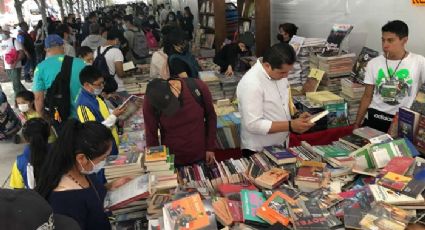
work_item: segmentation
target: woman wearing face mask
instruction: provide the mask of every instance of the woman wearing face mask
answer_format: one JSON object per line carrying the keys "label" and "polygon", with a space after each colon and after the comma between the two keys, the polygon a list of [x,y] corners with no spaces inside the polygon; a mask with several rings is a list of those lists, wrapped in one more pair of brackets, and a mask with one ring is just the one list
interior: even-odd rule
{"label": "woman wearing face mask", "polygon": [[113,142],[111,155],[115,155],[118,154],[118,150],[119,140],[116,125],[117,118],[125,111],[125,107],[119,107],[114,110],[110,113],[108,108],[106,104],[103,99],[98,96],[102,93],[104,86],[104,79],[100,72],[96,68],[92,66],[87,66],[81,70],[80,75],[80,80],[82,88],[77,100],[77,113],[78,117],[81,122],[95,121],[100,122],[110,129],[115,141]]}
{"label": "woman wearing face mask", "polygon": [[285,43],[289,43],[289,42],[293,36],[297,34],[298,27],[295,24],[291,23],[285,23],[279,25],[279,32],[277,36],[277,38],[280,42]]}
{"label": "woman wearing face mask", "polygon": [[178,21],[175,13],[173,12],[169,12],[165,22],[165,26],[176,27],[180,27],[180,25]]}
{"label": "woman wearing face mask", "polygon": [[95,173],[101,170],[105,165],[107,156],[110,154],[113,141],[113,137],[109,129],[97,122],[93,122],[81,123],[74,119],[69,119],[65,125],[59,138],[53,145],[50,152],[47,156],[38,176],[35,190],[48,201],[52,208],[54,213],[65,215],[70,217],[79,223],[82,230],[89,229],[111,229],[110,223],[103,207],[106,191],[115,189],[130,181],[129,177],[122,178],[107,184],[100,183],[96,178]]}
{"label": "woman wearing face mask", "polygon": [[153,15],[149,15],[147,19],[142,25],[142,27],[144,31],[152,31],[152,32],[155,37],[158,43],[160,40],[160,28],[159,24],[155,21],[155,19]]}
{"label": "woman wearing face mask", "polygon": [[185,33],[179,28],[174,28],[169,31],[169,36],[164,37],[163,46],[164,51],[168,56],[168,63],[170,75],[171,77],[175,77],[186,78],[186,77],[193,78],[199,78],[200,67],[197,61],[194,56],[190,53],[188,44]]}

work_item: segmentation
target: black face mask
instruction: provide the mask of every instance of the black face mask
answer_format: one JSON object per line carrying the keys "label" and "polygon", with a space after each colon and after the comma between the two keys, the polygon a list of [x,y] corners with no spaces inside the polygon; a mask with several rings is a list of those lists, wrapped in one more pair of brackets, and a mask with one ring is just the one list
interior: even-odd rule
{"label": "black face mask", "polygon": [[284,42],[284,38],[282,34],[277,34],[277,39],[281,42],[283,43]]}

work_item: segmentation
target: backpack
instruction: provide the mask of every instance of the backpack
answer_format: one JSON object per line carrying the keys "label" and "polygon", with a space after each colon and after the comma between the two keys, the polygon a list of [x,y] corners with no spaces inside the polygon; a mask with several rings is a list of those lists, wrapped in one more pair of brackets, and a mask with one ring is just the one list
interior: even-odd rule
{"label": "backpack", "polygon": [[148,48],[153,49],[158,47],[158,43],[152,31],[153,30],[147,30],[145,33]]}
{"label": "backpack", "polygon": [[143,31],[137,30],[139,31],[135,31],[129,30],[134,33],[133,38],[133,47],[131,51],[132,51],[133,56],[137,59],[141,59],[146,58],[149,54],[149,50],[147,40],[145,35]]}
{"label": "backpack", "polygon": [[187,54],[184,55],[180,54],[173,54],[168,57],[168,65],[170,66],[171,61],[175,59],[176,58],[181,60],[186,63],[189,67],[190,69],[190,73],[187,73],[189,78],[199,78],[199,74],[200,68],[198,64],[198,63],[193,55],[187,53]]}
{"label": "backpack", "polygon": [[118,89],[118,85],[114,77],[115,74],[110,74],[109,68],[106,61],[105,54],[113,47],[111,46],[107,47],[101,54],[100,49],[100,45],[97,49],[97,56],[93,62],[93,66],[101,73],[104,78],[104,88],[108,90],[108,92],[114,92]]}
{"label": "backpack", "polygon": [[12,42],[13,46],[5,55],[5,60],[7,64],[11,65],[17,62],[18,57],[19,59],[19,54],[17,50],[16,51],[15,42],[15,38],[12,38]]}
{"label": "backpack", "polygon": [[53,125],[55,129],[60,129],[62,122],[66,121],[70,115],[70,86],[71,74],[73,59],[72,57],[65,55],[62,64],[61,69],[57,75],[51,86],[47,90],[45,100],[45,108]]}
{"label": "backpack", "polygon": [[[184,78],[183,80],[186,85],[189,89],[192,95],[195,100],[203,109],[205,114],[206,109],[205,108],[205,104],[204,102],[202,93],[198,86],[196,82],[196,79],[192,78]],[[153,107],[152,107],[157,118],[159,119],[160,115],[161,115],[161,111],[158,110]]]}

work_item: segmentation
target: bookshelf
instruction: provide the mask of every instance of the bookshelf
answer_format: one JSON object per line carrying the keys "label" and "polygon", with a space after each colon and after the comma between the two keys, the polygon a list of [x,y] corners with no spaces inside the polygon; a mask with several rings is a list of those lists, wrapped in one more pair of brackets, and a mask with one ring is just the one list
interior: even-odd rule
{"label": "bookshelf", "polygon": [[270,0],[238,0],[239,28],[239,34],[242,34],[243,32],[250,31],[254,33],[256,43],[255,54],[258,57],[262,56],[267,48],[270,46]]}
{"label": "bookshelf", "polygon": [[214,34],[214,47],[216,51],[218,51],[225,39],[227,34],[226,27],[226,21],[225,10],[226,6],[225,4],[225,0],[198,0],[200,29],[204,29],[206,36],[211,35],[210,36]]}

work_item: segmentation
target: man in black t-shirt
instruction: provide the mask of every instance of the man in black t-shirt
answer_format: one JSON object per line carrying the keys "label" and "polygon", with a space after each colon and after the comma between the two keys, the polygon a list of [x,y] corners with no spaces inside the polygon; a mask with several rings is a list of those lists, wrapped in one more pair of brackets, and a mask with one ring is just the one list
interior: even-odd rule
{"label": "man in black t-shirt", "polygon": [[22,44],[24,48],[25,56],[24,61],[25,59],[24,68],[24,73],[25,81],[28,82],[32,82],[31,77],[31,73],[35,68],[35,57],[36,59],[34,42],[28,32],[29,28],[28,24],[25,22],[21,22],[20,24],[19,22],[20,29],[17,38],[18,42]]}

